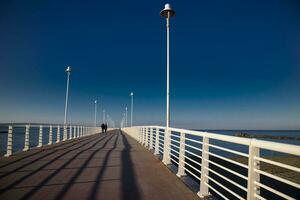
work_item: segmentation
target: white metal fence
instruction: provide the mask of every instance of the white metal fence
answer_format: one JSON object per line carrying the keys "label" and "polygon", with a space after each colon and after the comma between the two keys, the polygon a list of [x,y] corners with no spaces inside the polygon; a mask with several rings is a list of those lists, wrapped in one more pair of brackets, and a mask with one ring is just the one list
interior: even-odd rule
{"label": "white metal fence", "polygon": [[[27,151],[31,148],[37,147],[41,147],[47,145],[51,145],[51,144],[82,137],[93,134],[100,133],[101,128],[97,127],[90,127],[79,125],[53,125],[49,124],[45,125],[38,124],[40,125],[1,125],[2,129],[8,129],[2,134],[7,134],[6,141],[6,152],[4,156],[8,157],[12,155],[16,151]],[[38,144],[34,146],[29,142],[32,141],[32,137],[36,137],[34,143]],[[54,136],[54,132],[55,134],[55,139]],[[21,145],[23,148],[22,150]]]}
{"label": "white metal fence", "polygon": [[219,199],[245,199],[249,200],[258,199],[300,199],[300,170],[299,166],[300,146],[268,141],[230,136],[205,132],[180,129],[174,128],[170,128],[168,134],[165,134],[165,127],[153,126],[141,126],[121,129],[126,133],[154,152],[155,155],[160,155],[165,165],[174,164],[178,168],[177,176],[181,177],[187,175],[191,177],[199,183],[199,189],[198,196],[205,197],[213,195]]}

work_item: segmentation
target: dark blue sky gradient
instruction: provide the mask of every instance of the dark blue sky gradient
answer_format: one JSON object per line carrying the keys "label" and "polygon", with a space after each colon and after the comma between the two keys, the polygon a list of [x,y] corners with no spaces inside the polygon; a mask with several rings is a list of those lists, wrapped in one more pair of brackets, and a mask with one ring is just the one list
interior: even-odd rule
{"label": "dark blue sky gradient", "polygon": [[[93,123],[93,101],[96,97],[116,122],[121,119],[125,106],[130,104],[129,94],[131,90],[135,93],[135,124],[164,124],[165,112],[165,20],[159,16],[159,12],[166,1],[9,1],[0,2],[0,122],[63,122],[63,117],[66,80],[65,66],[70,65],[74,68],[71,76],[69,118],[71,122]],[[249,1],[169,1],[177,13],[171,22],[171,102],[172,126],[189,128],[216,129],[300,129],[300,4],[296,1]],[[99,119],[102,114],[99,108]]]}

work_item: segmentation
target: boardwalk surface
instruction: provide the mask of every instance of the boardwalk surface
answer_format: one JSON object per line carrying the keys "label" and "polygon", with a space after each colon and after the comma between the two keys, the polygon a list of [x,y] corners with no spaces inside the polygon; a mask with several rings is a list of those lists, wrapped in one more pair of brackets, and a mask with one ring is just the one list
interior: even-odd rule
{"label": "boardwalk surface", "polygon": [[149,199],[153,200],[162,199],[198,199],[196,195],[192,192],[173,174],[157,159],[148,151],[129,136],[118,131],[114,131],[105,135],[99,134],[41,148],[18,154],[10,158],[0,158],[0,200],[9,199],[9,200],[18,199],[103,199],[107,200],[114,199]]}

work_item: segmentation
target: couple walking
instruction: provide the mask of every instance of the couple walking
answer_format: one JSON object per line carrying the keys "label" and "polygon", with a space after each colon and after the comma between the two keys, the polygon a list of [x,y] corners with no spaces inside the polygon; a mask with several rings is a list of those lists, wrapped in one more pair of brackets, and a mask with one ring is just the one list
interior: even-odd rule
{"label": "couple walking", "polygon": [[107,131],[107,124],[105,123],[106,124],[102,123],[101,125],[102,133],[106,133]]}

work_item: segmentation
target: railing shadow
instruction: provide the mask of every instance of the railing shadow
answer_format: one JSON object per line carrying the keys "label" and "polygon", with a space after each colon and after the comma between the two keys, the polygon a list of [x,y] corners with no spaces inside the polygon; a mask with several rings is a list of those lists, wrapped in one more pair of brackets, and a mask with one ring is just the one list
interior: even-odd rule
{"label": "railing shadow", "polygon": [[[105,147],[112,138],[115,135],[110,135],[107,140],[103,143],[103,145],[93,152],[87,159],[75,174],[70,180],[67,184],[65,184],[62,190],[57,194],[55,199],[63,199],[69,190],[75,182],[77,178],[81,175],[84,170],[88,165],[89,163],[93,158],[96,154],[98,152]],[[103,136],[105,137],[109,136],[107,135]]]}
{"label": "railing shadow", "polygon": [[121,153],[122,159],[122,180],[122,195],[121,199],[133,199],[137,200],[141,199],[140,191],[136,182],[136,177],[134,173],[133,165],[130,153],[132,147],[131,146],[123,132],[121,134],[125,148],[122,151],[122,155]]}
{"label": "railing shadow", "polygon": [[[2,194],[7,191],[11,189],[15,186],[19,184],[27,179],[28,179],[33,175],[37,173],[41,170],[49,165],[53,162],[64,156],[73,151],[81,148],[85,146],[86,145],[90,144],[91,142],[95,142],[94,143],[90,148],[95,145],[103,139],[106,137],[101,137],[101,139],[94,141],[94,138],[91,138],[85,142],[81,144],[77,147],[72,149],[70,149],[60,154],[53,159],[52,159],[36,169],[32,171],[28,174],[20,178],[6,186],[0,189],[0,194]],[[33,161],[29,164],[32,164],[37,161]],[[26,197],[28,196],[26,195],[25,195]],[[39,187],[38,185],[37,187]]]}
{"label": "railing shadow", "polygon": [[101,181],[105,171],[106,170],[109,157],[112,152],[117,146],[118,139],[119,137],[119,133],[117,133],[116,139],[115,139],[113,147],[107,152],[103,161],[102,166],[97,176],[94,184],[91,191],[88,199],[92,200],[97,199],[97,194],[101,186]]}
{"label": "railing shadow", "polygon": [[[35,156],[41,154],[41,155],[36,158],[33,159],[15,169],[12,170],[1,175],[0,178],[4,178],[4,177],[9,175],[29,165],[42,159],[45,159],[45,157],[50,156],[54,153],[73,147],[76,145],[85,141],[89,141],[96,137],[97,136],[95,136],[91,138],[87,138],[79,141],[80,140],[73,141],[66,143],[55,145],[55,147],[38,150],[38,151],[31,154],[27,156],[25,156],[21,158],[10,162],[0,166],[0,169],[6,167],[7,167],[10,165],[15,164],[25,159],[27,159]],[[50,151],[44,155],[41,153],[45,150]]]}

